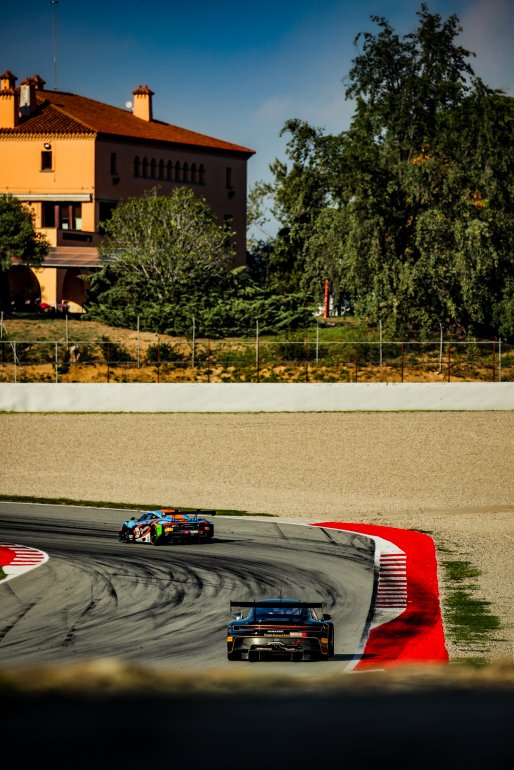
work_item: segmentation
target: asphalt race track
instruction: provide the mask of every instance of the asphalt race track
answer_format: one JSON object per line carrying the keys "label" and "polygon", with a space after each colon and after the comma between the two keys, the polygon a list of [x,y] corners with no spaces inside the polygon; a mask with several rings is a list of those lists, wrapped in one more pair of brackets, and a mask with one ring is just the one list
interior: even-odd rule
{"label": "asphalt race track", "polygon": [[334,672],[347,670],[357,655],[369,612],[373,588],[373,549],[366,537],[263,518],[214,517],[216,538],[210,544],[160,546],[118,543],[117,536],[119,525],[132,512],[114,510],[28,504],[0,503],[0,542],[10,542],[37,547],[49,554],[49,562],[0,586],[0,661],[4,667],[111,657],[182,668],[231,666],[267,667],[267,663],[227,662],[226,657],[225,630],[230,617],[229,600],[277,597],[323,600],[335,624],[336,653],[331,660],[318,663],[271,663],[303,677],[330,666]]}
{"label": "asphalt race track", "polygon": [[[113,656],[158,667],[190,669],[185,675],[195,679],[198,667],[257,672],[288,672],[299,685],[298,689],[264,687],[249,691],[196,689],[153,694],[143,690],[119,694],[99,685],[91,692],[39,691],[2,690],[2,755],[7,765],[50,766],[55,770],[115,767],[138,770],[144,767],[219,768],[238,763],[248,770],[260,770],[271,765],[304,770],[320,766],[374,768],[391,765],[395,768],[493,770],[511,766],[513,758],[511,738],[512,693],[493,687],[476,688],[453,685],[437,689],[408,687],[359,689],[369,674],[337,675],[350,667],[365,627],[373,589],[373,559],[368,540],[361,536],[286,523],[278,519],[215,518],[216,540],[210,545],[175,546],[125,545],[117,541],[117,526],[130,512],[0,503],[0,541],[34,546],[50,554],[48,563],[0,585],[0,668],[9,671],[19,666]],[[325,663],[227,663],[225,651],[225,631],[230,599],[280,595],[325,600],[336,626],[336,656]],[[326,691],[302,680],[322,671],[333,681],[350,680],[354,687]]]}

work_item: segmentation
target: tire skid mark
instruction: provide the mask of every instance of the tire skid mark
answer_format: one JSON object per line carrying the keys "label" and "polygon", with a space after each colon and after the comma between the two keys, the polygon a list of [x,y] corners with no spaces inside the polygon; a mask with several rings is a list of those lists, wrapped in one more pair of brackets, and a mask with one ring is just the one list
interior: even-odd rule
{"label": "tire skid mark", "polygon": [[1,644],[9,632],[13,630],[20,621],[23,620],[36,604],[36,602],[31,602],[22,610],[21,610],[11,623],[6,626],[0,630],[0,644]]}

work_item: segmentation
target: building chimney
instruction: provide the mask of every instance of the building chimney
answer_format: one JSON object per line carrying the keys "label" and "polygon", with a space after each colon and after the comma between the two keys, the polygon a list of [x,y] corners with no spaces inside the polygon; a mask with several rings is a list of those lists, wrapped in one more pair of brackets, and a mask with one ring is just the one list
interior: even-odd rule
{"label": "building chimney", "polygon": [[0,94],[0,128],[15,128],[18,123],[17,97],[15,88],[16,76],[8,70],[0,76],[0,83],[1,87]]}
{"label": "building chimney", "polygon": [[46,85],[46,81],[43,80],[40,75],[36,74],[31,79],[34,84],[35,89],[36,91],[43,90],[44,90],[44,86]]}
{"label": "building chimney", "polygon": [[140,86],[132,92],[134,96],[134,103],[133,112],[134,116],[149,122],[153,119],[152,106],[152,97],[155,93],[147,86]]}
{"label": "building chimney", "polygon": [[28,117],[34,112],[36,105],[35,84],[33,78],[27,78],[20,84],[19,111],[20,117]]}

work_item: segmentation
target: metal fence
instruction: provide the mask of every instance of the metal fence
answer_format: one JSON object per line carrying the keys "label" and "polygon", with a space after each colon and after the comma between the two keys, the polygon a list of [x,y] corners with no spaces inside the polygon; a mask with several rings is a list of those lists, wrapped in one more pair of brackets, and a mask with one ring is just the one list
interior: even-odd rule
{"label": "metal fence", "polygon": [[266,341],[258,339],[246,341],[206,340],[163,342],[157,337],[155,342],[141,348],[139,340],[131,348],[111,341],[86,342],[77,341],[57,342],[0,340],[0,382],[303,382],[514,381],[514,365],[513,346],[500,340],[480,341],[441,341],[434,342],[384,341],[320,342],[319,338],[298,340]]}

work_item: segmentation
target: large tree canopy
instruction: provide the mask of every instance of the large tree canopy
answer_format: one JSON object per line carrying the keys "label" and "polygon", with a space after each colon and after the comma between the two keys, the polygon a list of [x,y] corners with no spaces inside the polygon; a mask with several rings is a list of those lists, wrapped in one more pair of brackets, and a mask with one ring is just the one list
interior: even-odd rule
{"label": "large tree canopy", "polygon": [[441,323],[477,333],[514,334],[512,315],[514,272],[514,100],[485,86],[472,72],[469,52],[456,43],[461,28],[455,14],[444,20],[422,4],[418,14],[417,30],[401,37],[383,17],[372,17],[379,30],[358,35],[359,52],[347,77],[347,97],[355,100],[354,118],[348,131],[332,137],[298,120],[287,121],[289,163],[276,162],[272,167],[275,181],[264,190],[274,199],[274,212],[282,226],[275,243],[270,266],[287,267],[291,283],[320,297],[325,276],[330,278],[335,295],[351,294],[361,312],[372,321],[384,320],[395,333],[414,329],[428,334]]}

